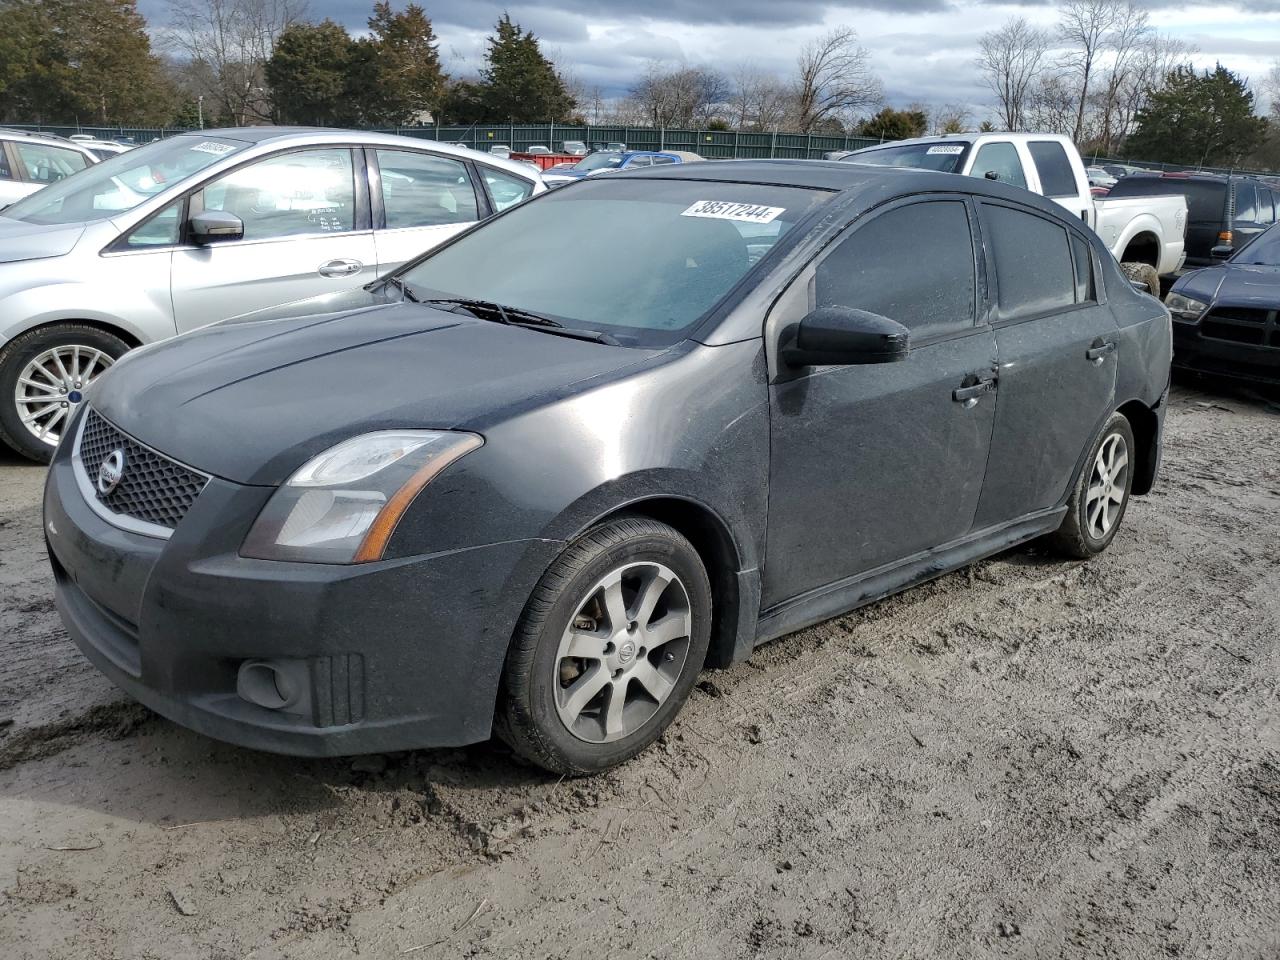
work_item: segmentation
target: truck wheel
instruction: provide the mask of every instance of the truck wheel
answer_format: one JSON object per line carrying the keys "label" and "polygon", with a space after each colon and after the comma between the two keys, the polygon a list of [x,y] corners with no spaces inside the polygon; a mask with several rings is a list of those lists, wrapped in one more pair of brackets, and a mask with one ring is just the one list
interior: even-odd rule
{"label": "truck wheel", "polygon": [[49,462],[67,424],[89,385],[130,348],[118,337],[87,324],[67,323],[32,330],[14,338],[0,352],[0,439],[20,454],[38,462]]}
{"label": "truck wheel", "polygon": [[1065,556],[1075,559],[1087,559],[1103,551],[1113,540],[1123,519],[1130,497],[1136,448],[1128,419],[1118,412],[1112,415],[1092,447],[1067,504],[1068,509],[1060,528],[1048,538],[1051,545]]}
{"label": "truck wheel", "polygon": [[1159,299],[1160,295],[1160,280],[1159,275],[1155,268],[1148,264],[1139,262],[1125,262],[1120,265],[1123,273],[1132,281],[1145,285],[1151,295]]}
{"label": "truck wheel", "polygon": [[507,657],[495,721],[496,732],[523,758],[556,773],[574,776],[602,772],[635,756],[657,739],[684,704],[704,662],[710,639],[711,595],[706,570],[693,546],[676,529],[644,517],[624,517],[601,524],[570,545],[542,577],[528,602]]}

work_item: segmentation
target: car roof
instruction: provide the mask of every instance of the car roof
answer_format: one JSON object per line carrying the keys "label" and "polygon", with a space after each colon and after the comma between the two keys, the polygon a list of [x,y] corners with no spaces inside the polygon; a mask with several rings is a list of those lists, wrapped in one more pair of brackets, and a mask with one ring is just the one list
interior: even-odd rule
{"label": "car roof", "polygon": [[178,136],[202,136],[236,140],[257,145],[297,143],[303,145],[331,142],[352,143],[375,146],[427,149],[518,173],[523,179],[529,179],[530,168],[516,161],[512,161],[462,144],[419,137],[337,128],[290,126],[258,126],[260,127],[215,128],[196,131],[186,131]]}

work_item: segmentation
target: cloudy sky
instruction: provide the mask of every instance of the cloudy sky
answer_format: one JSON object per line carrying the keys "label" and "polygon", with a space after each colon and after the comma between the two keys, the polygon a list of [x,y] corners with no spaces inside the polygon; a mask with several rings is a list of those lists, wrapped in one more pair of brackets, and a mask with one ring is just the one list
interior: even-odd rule
{"label": "cloudy sky", "polygon": [[[418,0],[433,21],[449,71],[461,75],[476,72],[483,61],[484,38],[504,9],[540,37],[546,50],[588,88],[599,86],[607,98],[623,94],[650,60],[712,65],[729,74],[737,64],[750,63],[786,76],[793,70],[796,52],[806,41],[837,25],[853,25],[872,57],[891,104],[961,102],[980,108],[991,101],[973,65],[978,36],[1017,14],[1049,27],[1057,20],[1053,2],[1002,3],[979,0],[866,0],[834,4],[817,0],[553,0],[505,3],[500,0]],[[1198,47],[1197,64],[1210,67],[1217,60],[1258,82],[1280,58],[1280,0],[1223,0],[1210,4],[1148,1],[1153,25]],[[354,32],[363,29],[373,0],[308,0],[311,18],[331,17]],[[141,0],[140,6],[154,26],[165,22],[167,0]],[[391,0],[398,9],[408,0]]]}

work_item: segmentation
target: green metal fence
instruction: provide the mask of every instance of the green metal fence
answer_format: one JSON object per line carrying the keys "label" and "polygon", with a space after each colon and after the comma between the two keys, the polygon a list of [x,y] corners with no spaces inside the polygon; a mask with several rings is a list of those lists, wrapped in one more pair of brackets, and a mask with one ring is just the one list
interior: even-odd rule
{"label": "green metal fence", "polygon": [[[608,126],[583,126],[552,124],[506,124],[502,125],[444,125],[380,128],[380,132],[456,143],[484,151],[496,144],[504,144],[521,153],[534,145],[543,145],[558,151],[566,140],[579,140],[588,144],[622,142],[632,149],[691,151],[708,159],[769,158],[818,159],[828,152],[857,149],[882,142],[873,138],[842,136]],[[70,125],[15,125],[11,128],[48,132],[64,136],[81,133],[106,139],[130,138],[139,143],[189,131],[175,128],[109,127]]]}

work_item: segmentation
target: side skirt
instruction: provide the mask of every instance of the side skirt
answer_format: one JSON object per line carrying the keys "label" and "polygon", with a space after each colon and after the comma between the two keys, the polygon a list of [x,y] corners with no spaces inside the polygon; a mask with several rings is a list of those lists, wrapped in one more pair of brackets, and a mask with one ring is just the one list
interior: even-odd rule
{"label": "side skirt", "polygon": [[813,590],[764,610],[757,621],[756,642],[757,646],[938,577],[981,559],[1055,530],[1059,527],[1066,512],[1066,506],[1059,506],[1015,521],[973,533],[951,543]]}

